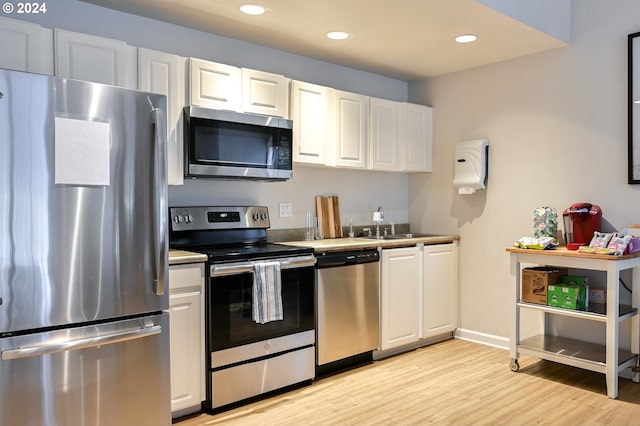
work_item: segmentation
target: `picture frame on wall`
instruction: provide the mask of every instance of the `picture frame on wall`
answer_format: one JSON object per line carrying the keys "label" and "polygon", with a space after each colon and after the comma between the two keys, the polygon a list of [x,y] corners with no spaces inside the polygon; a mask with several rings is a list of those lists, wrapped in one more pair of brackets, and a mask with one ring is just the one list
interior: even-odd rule
{"label": "picture frame on wall", "polygon": [[628,184],[640,184],[640,32],[628,34]]}

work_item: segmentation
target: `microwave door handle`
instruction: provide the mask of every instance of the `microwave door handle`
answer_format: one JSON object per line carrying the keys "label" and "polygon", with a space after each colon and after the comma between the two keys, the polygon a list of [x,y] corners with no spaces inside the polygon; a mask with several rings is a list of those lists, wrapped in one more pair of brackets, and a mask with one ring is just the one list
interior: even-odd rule
{"label": "microwave door handle", "polygon": [[166,144],[165,120],[163,110],[159,108],[154,108],[152,120],[154,131],[153,155],[154,179],[155,187],[152,193],[152,211],[154,227],[153,238],[153,262],[152,269],[155,275],[153,282],[153,292],[157,295],[163,295],[165,292],[165,281],[167,274],[167,220],[166,213],[168,210],[167,205],[167,178],[166,153],[164,148]]}
{"label": "microwave door handle", "polygon": [[131,340],[150,336],[160,334],[162,330],[160,325],[155,325],[151,327],[142,327],[138,329],[115,333],[101,336],[75,340],[70,340],[61,342],[57,339],[49,343],[40,344],[35,346],[30,346],[7,350],[2,351],[2,360],[11,360],[36,357],[62,352],[88,348]]}

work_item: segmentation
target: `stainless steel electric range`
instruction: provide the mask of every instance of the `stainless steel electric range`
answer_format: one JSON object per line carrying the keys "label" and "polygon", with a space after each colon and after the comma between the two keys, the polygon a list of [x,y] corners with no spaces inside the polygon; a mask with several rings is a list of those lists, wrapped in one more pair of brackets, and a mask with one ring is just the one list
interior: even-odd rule
{"label": "stainless steel electric range", "polygon": [[267,230],[270,225],[268,208],[259,206],[239,207],[214,206],[210,207],[170,207],[170,247],[202,253],[208,255],[205,297],[207,379],[207,391],[203,409],[214,410],[262,394],[313,379],[315,374],[315,301],[315,259],[312,248],[267,243]]}

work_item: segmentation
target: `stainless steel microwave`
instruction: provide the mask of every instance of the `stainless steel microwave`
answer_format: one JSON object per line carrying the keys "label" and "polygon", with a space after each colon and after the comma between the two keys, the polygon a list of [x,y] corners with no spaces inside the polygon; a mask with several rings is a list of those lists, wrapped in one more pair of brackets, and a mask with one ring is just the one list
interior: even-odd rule
{"label": "stainless steel microwave", "polygon": [[184,110],[184,169],[185,177],[198,178],[221,178],[267,180],[285,180],[292,178],[292,121],[278,117],[221,110],[215,110],[188,105]]}

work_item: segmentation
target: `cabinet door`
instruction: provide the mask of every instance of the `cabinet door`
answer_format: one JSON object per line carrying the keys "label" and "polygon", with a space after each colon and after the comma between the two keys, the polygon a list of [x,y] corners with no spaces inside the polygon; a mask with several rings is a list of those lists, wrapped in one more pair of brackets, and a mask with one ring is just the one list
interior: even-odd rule
{"label": "cabinet door", "polygon": [[57,76],[106,84],[129,88],[137,90],[137,49],[127,45],[124,41],[115,40],[79,33],[55,29],[55,67]]}
{"label": "cabinet door", "polygon": [[0,52],[0,68],[44,74],[53,75],[53,31],[50,29],[43,28],[38,25],[22,21],[0,17]]}
{"label": "cabinet door", "polygon": [[433,131],[433,111],[431,107],[407,103],[403,103],[403,154],[404,170],[411,172],[432,172]]}
{"label": "cabinet door", "polygon": [[170,267],[169,276],[170,298],[170,331],[171,347],[170,351],[171,367],[171,397],[173,413],[185,414],[185,410],[190,409],[198,411],[204,398],[204,382],[205,378],[204,355],[204,303],[203,296],[204,274],[203,264],[190,264]]}
{"label": "cabinet door", "polygon": [[328,104],[328,92],[326,87],[292,80],[291,89],[291,113],[294,124],[293,130],[294,155],[293,160],[300,163],[317,164],[324,165],[326,161],[326,152],[328,116],[327,112]]}
{"label": "cabinet door", "polygon": [[421,261],[418,247],[382,250],[381,267],[381,349],[384,350],[419,341],[420,315],[420,267]]}
{"label": "cabinet door", "polygon": [[370,154],[369,167],[374,170],[393,171],[400,171],[401,167],[402,107],[401,103],[383,99],[374,98],[370,98],[370,130],[369,134]]}
{"label": "cabinet door", "polygon": [[247,112],[289,118],[289,87],[290,79],[283,76],[245,68],[243,68],[241,73],[242,77],[242,107],[244,112]]}
{"label": "cabinet door", "polygon": [[458,243],[430,245],[424,247],[423,262],[423,338],[435,336],[453,331],[457,328],[458,320],[458,290]]}
{"label": "cabinet door", "polygon": [[366,157],[367,153],[368,135],[369,97],[353,93],[346,92],[335,90],[333,98],[334,102],[335,122],[335,152],[335,164],[342,167],[367,168]]}
{"label": "cabinet door", "polygon": [[228,65],[202,60],[194,58],[190,58],[190,104],[203,107],[217,109],[237,111],[241,111],[241,72],[239,68]]}
{"label": "cabinet door", "polygon": [[140,90],[163,94],[167,97],[167,109],[166,113],[167,121],[168,167],[168,185],[183,185],[183,128],[182,109],[186,102],[185,85],[185,76],[186,58],[171,54],[147,49],[139,48],[138,53],[139,86]]}

